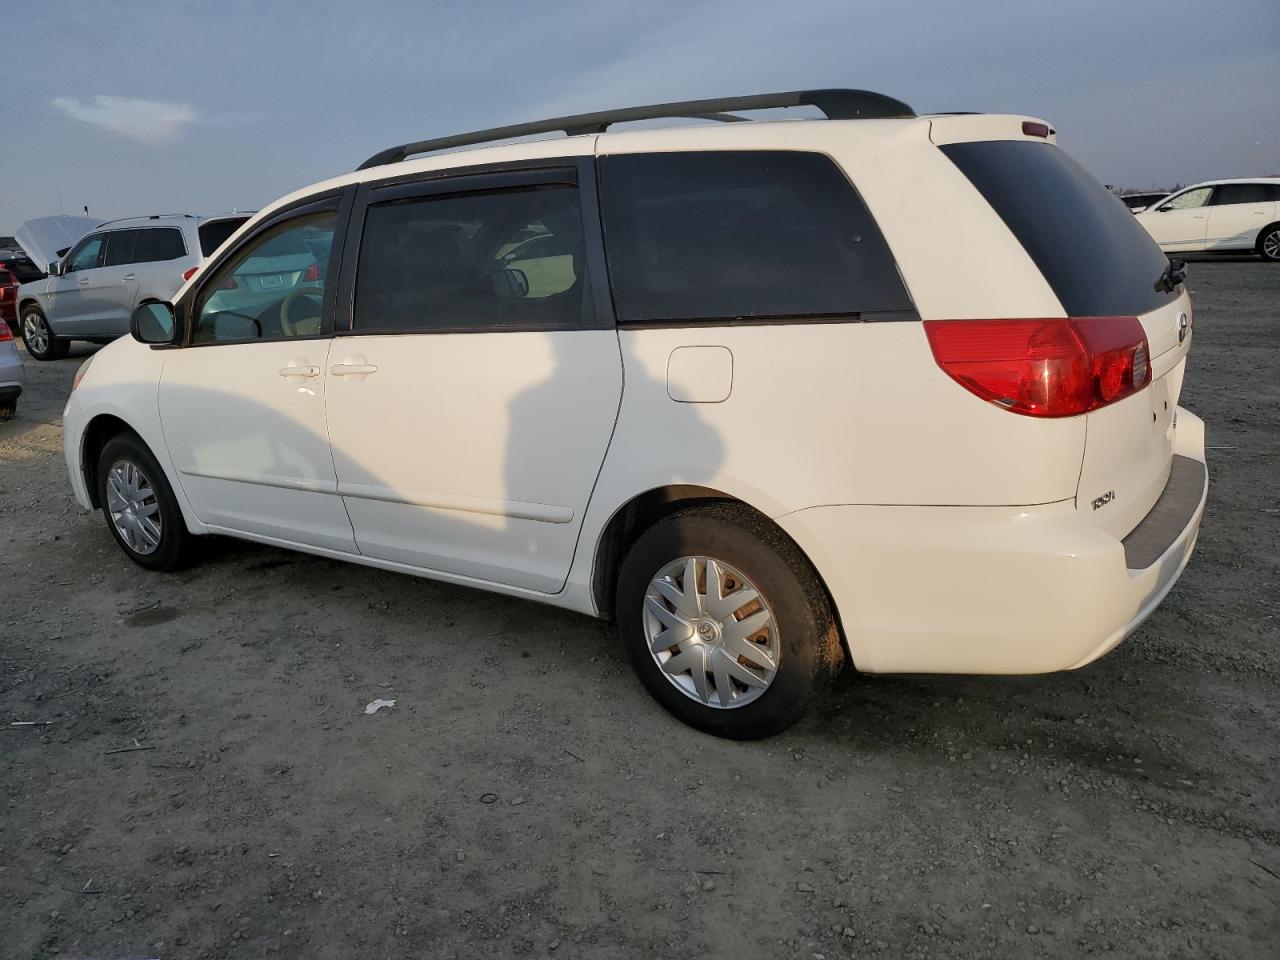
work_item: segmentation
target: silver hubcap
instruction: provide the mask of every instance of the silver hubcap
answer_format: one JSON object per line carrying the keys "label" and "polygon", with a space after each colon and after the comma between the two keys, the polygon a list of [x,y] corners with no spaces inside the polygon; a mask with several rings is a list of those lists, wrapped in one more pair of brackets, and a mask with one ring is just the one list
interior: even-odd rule
{"label": "silver hubcap", "polygon": [[769,688],[777,673],[781,652],[776,621],[766,599],[740,571],[725,562],[705,557],[683,557],[664,566],[652,579],[644,599],[644,628],[651,655],[669,681],[685,695],[706,706],[723,709],[742,707],[758,698]]}
{"label": "silver hubcap", "polygon": [[122,459],[111,466],[107,479],[107,507],[114,528],[130,549],[141,555],[151,554],[158,548],[161,537],[161,517],[155,492],[149,480],[139,467],[130,461]]}
{"label": "silver hubcap", "polygon": [[30,351],[43,354],[47,351],[49,343],[49,336],[47,327],[42,317],[34,313],[28,313],[23,318],[23,328],[24,338]]}
{"label": "silver hubcap", "polygon": [[1276,259],[1280,259],[1280,231],[1274,231],[1263,238],[1263,251],[1269,258]]}

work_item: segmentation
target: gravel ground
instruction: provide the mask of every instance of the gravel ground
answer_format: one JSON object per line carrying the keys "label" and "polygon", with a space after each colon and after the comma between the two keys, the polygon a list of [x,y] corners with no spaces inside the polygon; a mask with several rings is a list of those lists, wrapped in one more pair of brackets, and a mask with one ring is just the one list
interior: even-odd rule
{"label": "gravel ground", "polygon": [[[751,745],[716,740],[682,727],[652,703],[629,673],[608,626],[551,608],[256,546],[219,541],[203,564],[179,576],[149,574],[124,561],[98,516],[81,516],[69,498],[61,451],[60,407],[85,347],[57,365],[28,362],[29,390],[13,423],[0,425],[0,791],[0,953],[5,957],[362,957],[528,955],[565,957],[974,957],[1273,958],[1280,954],[1280,629],[1280,485],[1279,268],[1241,258],[1193,264],[1197,340],[1182,401],[1208,421],[1212,486],[1196,557],[1165,605],[1117,652],[1079,673],[1013,680],[845,677],[824,709],[784,736]],[[363,715],[373,698],[396,699],[393,710]]]}

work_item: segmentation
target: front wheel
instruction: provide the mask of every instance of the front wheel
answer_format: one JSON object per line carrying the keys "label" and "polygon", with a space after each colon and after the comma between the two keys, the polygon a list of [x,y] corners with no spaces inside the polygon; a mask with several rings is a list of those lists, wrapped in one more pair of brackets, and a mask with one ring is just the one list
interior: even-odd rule
{"label": "front wheel", "polygon": [[34,306],[29,306],[23,309],[21,317],[21,333],[23,341],[30,356],[38,360],[58,360],[66,357],[70,346],[67,342],[57,339],[40,309]]}
{"label": "front wheel", "polygon": [[755,739],[773,735],[797,722],[828,684],[844,657],[828,599],[813,569],[796,546],[767,521],[743,507],[725,504],[686,509],[660,521],[640,536],[623,562],[619,577],[616,612],[618,628],[632,666],[650,693],[674,716],[699,730],[734,739]]}
{"label": "front wheel", "polygon": [[1272,262],[1280,262],[1280,224],[1269,226],[1259,237],[1257,243],[1257,251],[1263,259]]}
{"label": "front wheel", "polygon": [[132,561],[148,569],[170,571],[184,567],[190,556],[193,538],[187,530],[176,498],[160,466],[143,441],[134,434],[120,434],[109,440],[104,446],[97,465],[97,477],[99,501],[109,529],[119,546]]}

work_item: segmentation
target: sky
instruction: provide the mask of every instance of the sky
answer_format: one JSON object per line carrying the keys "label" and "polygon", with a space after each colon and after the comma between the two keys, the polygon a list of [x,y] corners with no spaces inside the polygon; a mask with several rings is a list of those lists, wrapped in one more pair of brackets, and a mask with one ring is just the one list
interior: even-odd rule
{"label": "sky", "polygon": [[222,0],[216,3],[176,0],[39,0],[5,25],[4,133],[0,135],[0,235],[32,217],[89,209],[97,217],[255,209],[298,187],[353,169],[375,151],[402,142],[568,113],[665,101],[823,87],[859,87],[903,98],[919,113],[955,110],[1031,114],[1053,122],[1062,145],[1104,182],[1137,188],[1224,177],[1280,173],[1280,0],[1234,0],[1229,4],[1136,0],[879,0],[710,0],[539,0],[450,2]]}

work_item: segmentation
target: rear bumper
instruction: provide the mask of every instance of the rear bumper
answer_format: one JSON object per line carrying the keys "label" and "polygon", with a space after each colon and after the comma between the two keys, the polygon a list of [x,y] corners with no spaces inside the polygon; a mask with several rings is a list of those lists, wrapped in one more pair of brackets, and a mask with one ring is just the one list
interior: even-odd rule
{"label": "rear bumper", "polygon": [[806,509],[777,519],[812,559],[830,590],[857,669],[874,673],[1032,674],[1079,668],[1108,652],[1142,623],[1172,589],[1194,549],[1208,489],[1201,420],[1179,408],[1175,468],[1165,492],[1144,521],[1122,541],[1081,517],[1072,501],[1028,507],[945,507],[829,506]]}

